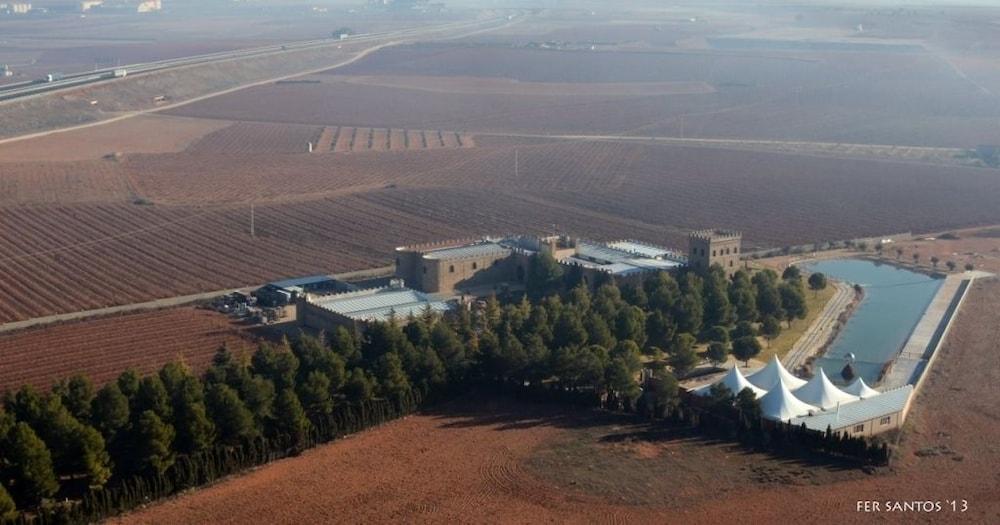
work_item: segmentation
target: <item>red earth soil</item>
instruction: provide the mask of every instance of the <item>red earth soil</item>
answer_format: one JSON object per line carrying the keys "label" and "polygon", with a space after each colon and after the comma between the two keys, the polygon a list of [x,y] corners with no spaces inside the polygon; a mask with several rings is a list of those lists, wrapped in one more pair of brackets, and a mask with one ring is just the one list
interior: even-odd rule
{"label": "red earth soil", "polygon": [[[598,239],[630,237],[682,248],[686,230],[717,226],[740,228],[750,246],[778,246],[869,236],[904,230],[930,231],[1000,222],[1000,181],[992,170],[801,156],[603,142],[545,142],[415,151],[359,152],[350,154],[214,155],[183,153],[126,156],[122,161],[36,164],[41,173],[51,172],[44,185],[25,185],[30,165],[0,173],[0,187],[21,188],[0,209],[0,322],[204,291],[257,284],[277,278],[382,266],[395,245],[483,234],[565,232]],[[249,236],[250,203],[255,202],[256,239]]]}
{"label": "red earth soil", "polygon": [[84,373],[99,385],[115,378],[128,367],[143,373],[151,373],[169,361],[182,360],[196,372],[207,369],[216,351],[224,345],[236,354],[249,351],[253,344],[250,338],[226,316],[210,311],[191,308],[176,308],[120,316],[71,322],[0,335],[0,393],[28,384],[40,389],[47,389],[56,382],[77,373]]}
{"label": "red earth soil", "polygon": [[[649,478],[607,467],[614,479],[599,481],[615,490],[603,493],[587,492],[587,485],[602,475],[591,471],[594,465],[608,465],[618,451],[587,434],[589,427],[604,424],[598,416],[569,408],[472,399],[457,401],[431,412],[401,420],[156,505],[117,520],[124,523],[296,523],[326,521],[369,523],[459,522],[463,523],[620,522],[748,523],[805,522],[813,523],[928,522],[996,523],[1000,518],[1000,499],[997,495],[1000,423],[996,413],[1000,392],[994,386],[1000,378],[993,349],[1000,327],[1000,281],[976,283],[909,418],[897,459],[890,471],[873,475],[839,473],[829,468],[746,454],[729,447],[672,439],[631,442],[637,472],[645,461],[666,466]],[[869,514],[856,511],[858,500],[896,501],[941,501],[943,511]],[[582,440],[596,455],[573,471],[566,463],[574,460],[566,444]],[[662,503],[626,504],[617,495],[667,491]],[[968,500],[966,513],[953,513],[948,500]],[[598,434],[598,438],[629,430],[620,424]],[[536,471],[541,456],[548,471]]]}
{"label": "red earth soil", "polygon": [[420,45],[386,49],[349,66],[331,71],[336,75],[420,75],[500,77],[533,82],[610,82],[705,81],[718,90],[711,94],[643,96],[560,96],[445,93],[344,83],[333,77],[323,83],[266,85],[178,108],[171,113],[190,116],[300,123],[542,133],[613,133],[699,137],[717,137],[967,147],[990,142],[1000,133],[1000,108],[995,98],[977,87],[945,61],[930,53],[872,52],[868,53],[659,52],[588,52],[517,49],[507,47],[444,45]]}

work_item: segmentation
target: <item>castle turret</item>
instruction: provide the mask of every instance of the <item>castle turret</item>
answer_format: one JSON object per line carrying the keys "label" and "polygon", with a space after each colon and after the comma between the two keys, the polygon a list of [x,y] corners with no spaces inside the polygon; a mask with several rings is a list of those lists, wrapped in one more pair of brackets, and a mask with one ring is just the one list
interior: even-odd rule
{"label": "castle turret", "polygon": [[696,270],[704,271],[716,263],[723,268],[729,277],[740,268],[740,257],[742,234],[734,231],[714,229],[692,232],[689,236],[689,265]]}

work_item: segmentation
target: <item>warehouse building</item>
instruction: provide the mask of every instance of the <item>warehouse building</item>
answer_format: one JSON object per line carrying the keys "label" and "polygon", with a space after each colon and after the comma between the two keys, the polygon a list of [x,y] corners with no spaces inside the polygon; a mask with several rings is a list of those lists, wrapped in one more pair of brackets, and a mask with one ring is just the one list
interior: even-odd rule
{"label": "warehouse building", "polygon": [[296,313],[299,324],[313,329],[331,332],[341,326],[351,329],[363,330],[368,323],[375,321],[388,321],[396,318],[402,325],[411,315],[418,316],[428,311],[443,313],[454,309],[454,303],[405,287],[401,280],[393,280],[389,286],[325,295],[307,294],[298,300]]}

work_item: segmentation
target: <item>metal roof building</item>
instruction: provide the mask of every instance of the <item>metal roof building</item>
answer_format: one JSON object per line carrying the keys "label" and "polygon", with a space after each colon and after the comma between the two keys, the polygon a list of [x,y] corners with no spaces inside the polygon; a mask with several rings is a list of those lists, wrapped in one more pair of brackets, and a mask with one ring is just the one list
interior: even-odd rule
{"label": "metal roof building", "polygon": [[426,294],[406,288],[389,286],[384,288],[378,288],[318,297],[310,297],[307,302],[322,309],[355,321],[369,322],[374,321],[386,321],[394,316],[398,319],[406,319],[410,314],[419,315],[428,309],[437,312],[444,312],[450,310],[451,306],[448,302],[437,300]]}
{"label": "metal roof building", "polygon": [[456,259],[462,259],[470,257],[501,256],[510,255],[511,249],[494,242],[484,242],[482,243],[474,244],[428,251],[423,254],[425,259],[441,259],[445,260]]}
{"label": "metal roof building", "polygon": [[893,428],[899,425],[913,390],[913,385],[907,385],[903,387],[883,392],[878,395],[841,405],[837,407],[811,415],[793,418],[791,424],[797,426],[804,423],[810,429],[824,431],[829,427],[834,431],[847,431],[852,434],[862,434],[871,435],[883,430],[878,427],[888,427]]}

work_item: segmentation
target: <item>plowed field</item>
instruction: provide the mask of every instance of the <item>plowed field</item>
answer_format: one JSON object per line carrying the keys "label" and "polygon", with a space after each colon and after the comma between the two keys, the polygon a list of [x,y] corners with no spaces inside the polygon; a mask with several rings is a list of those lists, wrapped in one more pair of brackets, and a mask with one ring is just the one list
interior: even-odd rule
{"label": "plowed field", "polygon": [[196,372],[207,369],[216,351],[223,345],[238,354],[250,349],[253,343],[226,316],[209,311],[190,308],[178,308],[75,322],[0,335],[0,392],[29,384],[41,389],[48,389],[53,383],[76,373],[86,373],[97,385],[111,380],[127,368],[134,368],[142,373],[148,373],[173,360],[182,360]]}

